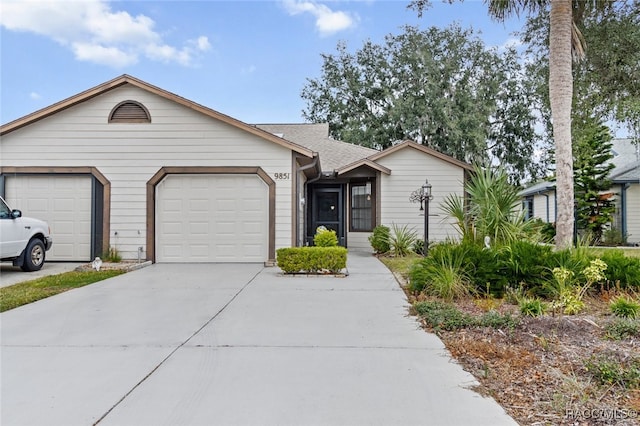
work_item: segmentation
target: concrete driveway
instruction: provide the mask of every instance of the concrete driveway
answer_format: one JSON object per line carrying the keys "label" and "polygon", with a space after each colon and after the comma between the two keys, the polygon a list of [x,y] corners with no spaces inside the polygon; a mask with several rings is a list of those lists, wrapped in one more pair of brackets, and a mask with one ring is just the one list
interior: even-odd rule
{"label": "concrete driveway", "polygon": [[392,276],[378,260],[369,255],[349,253],[349,277],[284,277],[278,269],[249,264],[157,264],[1,314],[1,425],[19,425],[337,425],[517,425],[498,404],[468,389],[476,381],[452,361],[437,336],[423,332],[407,313],[407,301]]}

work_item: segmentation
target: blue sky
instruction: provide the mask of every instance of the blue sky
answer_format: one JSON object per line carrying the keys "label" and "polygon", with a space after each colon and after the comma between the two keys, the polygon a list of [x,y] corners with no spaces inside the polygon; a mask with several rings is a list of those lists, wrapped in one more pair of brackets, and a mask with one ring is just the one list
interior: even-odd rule
{"label": "blue sky", "polygon": [[521,29],[521,21],[515,18],[501,24],[489,19],[484,1],[467,1],[450,5],[440,0],[433,0],[433,6],[420,18],[406,7],[410,1],[326,1],[296,0],[246,1],[209,1],[0,0],[0,122],[6,123],[126,73],[248,123],[280,123],[303,122],[301,111],[306,107],[300,93],[307,79],[320,77],[323,53],[334,53],[338,42],[345,41],[350,50],[359,49],[367,38],[379,44],[387,34],[400,32],[403,25],[446,27],[453,22],[481,31],[483,40],[490,46],[502,46],[513,41],[513,32]]}

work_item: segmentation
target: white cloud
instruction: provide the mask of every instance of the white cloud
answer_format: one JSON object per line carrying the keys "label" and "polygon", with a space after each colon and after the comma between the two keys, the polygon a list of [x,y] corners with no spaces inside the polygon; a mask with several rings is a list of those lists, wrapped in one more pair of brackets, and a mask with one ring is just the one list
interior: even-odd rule
{"label": "white cloud", "polygon": [[34,100],[38,100],[41,99],[41,95],[39,93],[35,92],[31,92],[29,95],[30,98]]}
{"label": "white cloud", "polygon": [[328,6],[311,1],[287,0],[283,0],[283,4],[288,13],[293,16],[304,13],[311,13],[316,19],[316,27],[322,36],[327,36],[352,27],[356,25],[358,17],[342,11],[333,11]]}
{"label": "white cloud", "polygon": [[502,45],[498,46],[498,48],[501,52],[510,48],[514,48],[517,49],[523,45],[523,41],[518,38],[510,37],[512,38],[507,39]]}
{"label": "white cloud", "polygon": [[196,46],[196,48],[200,51],[207,51],[211,49],[211,45],[207,37],[205,36],[201,36],[197,38],[199,39],[193,40],[189,40],[190,43]]}
{"label": "white cloud", "polygon": [[187,66],[192,65],[198,54],[212,48],[206,36],[201,36],[194,40],[188,40],[183,47],[172,46],[164,42],[160,33],[155,30],[155,21],[144,15],[131,16],[127,11],[112,11],[108,0],[65,1],[54,0],[3,0],[0,24],[8,30],[30,32],[51,38],[60,44],[69,48],[78,60],[91,62],[118,68],[137,63],[142,55],[151,60],[177,63]]}
{"label": "white cloud", "polygon": [[254,73],[256,70],[257,69],[255,65],[249,65],[251,66],[243,67],[241,69],[241,74],[246,75]]}

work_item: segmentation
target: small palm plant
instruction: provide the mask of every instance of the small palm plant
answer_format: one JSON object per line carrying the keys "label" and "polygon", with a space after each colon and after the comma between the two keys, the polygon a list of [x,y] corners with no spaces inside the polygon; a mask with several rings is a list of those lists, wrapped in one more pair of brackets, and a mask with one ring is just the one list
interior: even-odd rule
{"label": "small palm plant", "polygon": [[392,226],[392,232],[389,238],[390,249],[393,255],[399,257],[403,257],[413,252],[413,248],[417,239],[417,235],[415,229],[411,228],[407,225],[399,226],[394,223]]}
{"label": "small palm plant", "polygon": [[443,211],[454,219],[464,241],[484,241],[487,236],[492,244],[502,245],[520,239],[527,234],[531,226],[525,219],[524,212],[519,208],[520,200],[518,189],[509,183],[506,171],[502,169],[494,170],[476,167],[471,177],[464,187],[470,200],[467,207],[463,198],[457,195],[449,195],[444,202]]}

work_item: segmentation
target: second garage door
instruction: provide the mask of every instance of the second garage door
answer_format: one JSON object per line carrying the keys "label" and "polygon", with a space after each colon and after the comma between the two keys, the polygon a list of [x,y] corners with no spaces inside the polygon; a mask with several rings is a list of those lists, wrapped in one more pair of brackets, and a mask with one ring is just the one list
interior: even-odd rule
{"label": "second garage door", "polygon": [[168,175],[156,187],[156,262],[266,262],[268,255],[268,187],[257,175],[214,175]]}
{"label": "second garage door", "polygon": [[90,177],[84,176],[57,176],[51,175],[43,176],[26,175],[6,177],[6,201],[14,208],[21,209],[24,215],[47,221],[51,229],[53,245],[45,258],[49,261],[87,261],[91,259],[92,197],[92,181]]}

